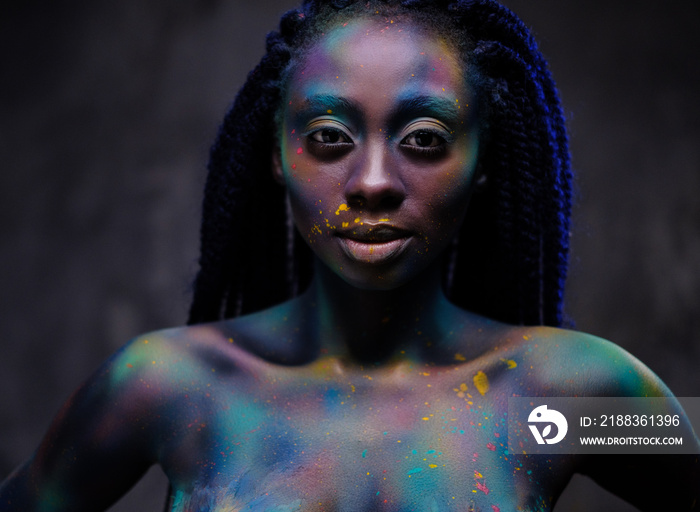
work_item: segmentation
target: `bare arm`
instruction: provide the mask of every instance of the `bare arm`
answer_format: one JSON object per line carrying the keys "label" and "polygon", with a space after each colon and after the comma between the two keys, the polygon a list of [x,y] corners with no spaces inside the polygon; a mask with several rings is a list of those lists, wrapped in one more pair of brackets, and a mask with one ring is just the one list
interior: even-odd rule
{"label": "bare arm", "polygon": [[[528,384],[546,396],[627,397],[668,397],[664,411],[638,411],[644,413],[678,414],[683,420],[677,431],[684,434],[684,446],[692,445],[699,454],[700,446],[678,402],[665,384],[646,366],[619,346],[605,340],[579,332],[537,328],[523,332],[531,338],[528,363],[537,368]],[[644,511],[672,510],[677,511],[700,510],[700,455],[587,455],[577,457],[577,471],[590,477],[601,486]]]}
{"label": "bare arm", "polygon": [[157,444],[159,424],[157,411],[162,404],[154,372],[149,366],[162,345],[155,340],[148,346],[142,338],[130,343],[102,366],[67,402],[53,421],[49,430],[34,455],[0,486],[0,510],[37,511],[94,511],[106,509],[133,485],[157,459]]}
{"label": "bare arm", "polygon": [[668,408],[664,413],[679,414],[683,420],[678,431],[683,433],[684,445],[692,444],[696,455],[663,454],[659,455],[589,455],[580,471],[595,480],[598,484],[631,503],[642,511],[655,511],[664,510],[683,511],[700,510],[700,444],[680,405],[666,385],[645,365],[618,346],[602,340],[591,340],[593,346],[599,345],[598,358],[594,355],[590,365],[598,367],[598,375],[608,374],[609,378],[597,381],[603,386],[597,392],[607,396],[630,396],[669,397]]}

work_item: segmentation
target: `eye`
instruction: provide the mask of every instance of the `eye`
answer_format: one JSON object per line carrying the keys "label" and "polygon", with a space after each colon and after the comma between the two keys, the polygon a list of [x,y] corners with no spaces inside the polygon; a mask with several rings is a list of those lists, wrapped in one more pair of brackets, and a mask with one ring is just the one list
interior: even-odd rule
{"label": "eye", "polygon": [[401,141],[401,145],[412,146],[419,148],[432,148],[440,146],[446,143],[445,139],[439,135],[433,132],[424,130],[420,130],[410,134]]}
{"label": "eye", "polygon": [[415,157],[432,159],[441,157],[446,154],[448,147],[448,141],[444,136],[431,130],[419,129],[408,134],[400,143],[402,148],[411,153]]}
{"label": "eye", "polygon": [[327,144],[350,143],[351,141],[347,135],[346,135],[340,130],[332,128],[324,128],[311,133],[309,136],[311,140],[320,143]]}
{"label": "eye", "polygon": [[340,158],[349,152],[354,146],[353,141],[346,132],[340,129],[326,126],[327,127],[321,127],[307,134],[307,148],[312,155],[322,160],[330,161]]}

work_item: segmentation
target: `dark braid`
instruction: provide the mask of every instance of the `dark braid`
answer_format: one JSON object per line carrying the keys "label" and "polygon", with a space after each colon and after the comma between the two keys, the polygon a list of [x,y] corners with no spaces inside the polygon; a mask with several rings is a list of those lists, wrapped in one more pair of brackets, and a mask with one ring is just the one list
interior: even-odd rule
{"label": "dark braid", "polygon": [[[278,284],[284,277],[284,270],[277,268],[273,258],[284,250],[284,205],[282,189],[274,184],[268,160],[274,149],[274,115],[278,107],[280,91],[279,79],[289,60],[289,52],[280,35],[272,32],[267,38],[267,53],[259,64],[250,74],[222,125],[210,155],[209,172],[205,188],[201,237],[200,271],[195,282],[194,298],[190,313],[190,324],[219,319],[221,315],[232,316],[264,307],[268,298],[274,301],[284,300],[285,294]],[[266,270],[252,276],[250,270],[257,263],[261,263]]]}
{"label": "dark braid", "polygon": [[452,301],[488,316],[515,323],[561,325],[563,320],[563,296],[568,260],[572,178],[565,125],[556,88],[544,60],[527,28],[512,12],[492,1],[464,1],[452,5],[466,31],[477,43],[469,61],[483,77],[476,85],[488,122],[486,138],[479,160],[481,171],[486,173],[490,187],[473,198],[460,236],[467,241],[474,240],[474,250],[463,249],[451,288]]}
{"label": "dark braid", "polygon": [[367,15],[397,13],[444,30],[443,23],[448,17],[453,41],[466,60],[468,79],[476,94],[481,122],[481,142],[477,170],[485,176],[488,183],[474,194],[451,261],[455,262],[445,280],[446,294],[459,306],[510,323],[562,325],[564,287],[568,262],[572,178],[565,125],[558,95],[544,59],[525,25],[510,11],[493,0],[372,0],[370,9],[366,9],[366,0],[305,0],[301,10],[288,11],[280,21],[280,31],[268,35],[267,52],[238,95],[221,128],[212,150],[204,201],[199,272],[196,281],[189,323],[203,322],[255,311],[285,300],[307,285],[311,277],[311,253],[296,233],[290,241],[283,189],[272,180],[271,155],[275,149],[276,117],[291,62],[330,24],[359,13]]}

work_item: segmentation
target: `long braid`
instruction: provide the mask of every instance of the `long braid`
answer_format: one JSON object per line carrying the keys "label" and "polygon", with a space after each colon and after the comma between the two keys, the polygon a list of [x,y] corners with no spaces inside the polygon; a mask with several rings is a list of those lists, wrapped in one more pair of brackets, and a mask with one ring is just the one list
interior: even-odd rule
{"label": "long braid", "polygon": [[[446,287],[450,298],[460,306],[511,323],[561,325],[564,283],[567,269],[572,180],[566,130],[557,92],[544,60],[526,26],[510,11],[493,0],[389,0],[371,5],[405,13],[418,13],[424,18],[451,16],[452,24],[471,40],[466,57],[468,72],[477,95],[483,126],[478,168],[487,178],[487,187],[473,196],[457,249],[453,275]],[[271,178],[270,156],[274,150],[275,119],[289,62],[320,18],[328,20],[345,9],[363,12],[365,0],[305,0],[301,11],[289,11],[281,19],[279,32],[268,35],[267,53],[251,74],[226,117],[212,149],[204,201],[200,265],[190,317],[191,323],[218,319],[260,309],[289,298],[310,280],[311,255],[297,233],[290,242],[282,190]]]}
{"label": "long braid", "polygon": [[[453,300],[481,313],[514,323],[561,325],[564,283],[566,277],[571,199],[571,175],[565,126],[554,84],[534,41],[522,22],[505,8],[489,0],[460,2],[452,5],[476,45],[470,61],[482,75],[482,100],[486,105],[489,136],[480,156],[480,165],[497,192],[477,195],[467,214],[464,230],[472,234],[476,231],[485,237],[492,252],[474,255],[474,251],[465,251],[469,257],[463,259],[462,283],[453,282]],[[479,281],[467,278],[469,272],[482,275]],[[480,223],[477,231],[469,224]],[[481,247],[485,241],[478,240],[476,247]],[[489,209],[483,205],[494,200]]]}
{"label": "long braid", "polygon": [[[273,118],[279,103],[279,79],[289,59],[289,52],[280,35],[273,33],[268,36],[267,47],[268,52],[257,67],[251,72],[222,125],[210,155],[209,172],[205,189],[201,235],[200,271],[195,282],[194,297],[190,313],[190,324],[217,319],[223,315],[232,316],[264,306],[262,297],[279,289],[280,272],[275,272],[275,266],[270,264],[269,271],[253,276],[256,280],[267,278],[270,283],[253,283],[250,275],[251,259],[263,262],[278,255],[280,251],[272,245],[281,239],[279,232],[283,227],[280,212],[284,208],[282,188],[273,183],[271,169],[271,155],[274,148],[274,128]],[[273,300],[283,301],[284,297],[272,296]]]}

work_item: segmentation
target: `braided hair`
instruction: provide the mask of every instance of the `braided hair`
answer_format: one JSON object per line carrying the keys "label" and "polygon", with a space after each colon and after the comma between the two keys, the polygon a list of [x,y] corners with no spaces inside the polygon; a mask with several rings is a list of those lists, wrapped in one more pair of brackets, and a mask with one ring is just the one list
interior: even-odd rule
{"label": "braided hair", "polygon": [[469,82],[479,102],[480,144],[477,171],[487,182],[472,196],[461,232],[446,257],[443,285],[450,300],[459,306],[507,323],[561,325],[563,321],[563,298],[568,259],[572,177],[565,124],[557,92],[546,63],[528,29],[511,11],[492,0],[372,0],[368,10],[366,0],[306,0],[300,10],[289,11],[281,18],[279,31],[268,34],[265,55],[248,77],[221,126],[211,152],[205,191],[201,232],[200,269],[195,281],[189,323],[217,320],[263,309],[293,297],[309,283],[312,273],[312,254],[293,227],[283,188],[274,182],[271,169],[278,113],[290,67],[323,29],[337,18],[359,12],[368,15],[399,12],[410,20],[429,20],[444,33],[443,20],[449,20],[453,40],[465,61]]}

